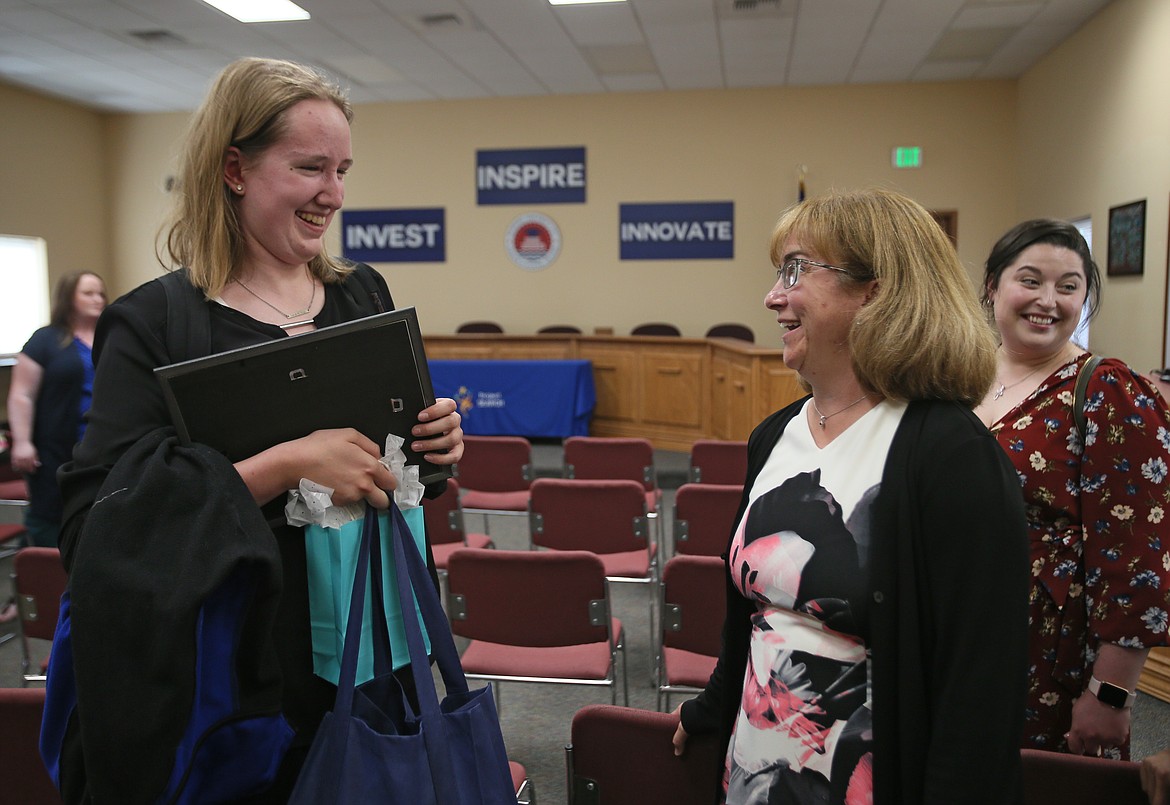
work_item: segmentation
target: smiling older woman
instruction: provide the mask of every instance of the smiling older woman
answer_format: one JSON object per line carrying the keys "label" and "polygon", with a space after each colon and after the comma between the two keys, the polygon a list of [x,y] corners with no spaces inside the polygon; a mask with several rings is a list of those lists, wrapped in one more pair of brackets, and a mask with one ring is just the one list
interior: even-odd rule
{"label": "smiling older woman", "polygon": [[682,705],[674,748],[681,753],[690,734],[718,731],[727,748],[719,797],[729,803],[1012,803],[1021,799],[1018,750],[1025,682],[1027,565],[1022,502],[1011,465],[969,407],[981,398],[994,373],[994,340],[951,244],[923,207],[896,193],[878,190],[824,195],[804,202],[781,217],[772,237],[772,260],[780,269],[765,302],[781,327],[785,364],[797,371],[812,394],[765,419],[751,435],[745,492],[728,545],[728,611],[719,661],[703,693]]}
{"label": "smiling older woman", "polygon": [[1100,277],[1086,242],[1073,224],[1038,218],[1018,224],[995,244],[986,263],[984,295],[1002,339],[997,355],[997,378],[976,410],[1016,466],[1026,501],[1032,572],[1030,604],[1030,671],[1024,745],[1033,748],[1128,758],[1131,703],[1148,648],[1166,644],[1170,591],[1167,546],[1170,542],[1168,460],[1170,456],[1170,428],[1165,404],[1147,379],[1116,359],[1103,359],[1086,380],[1083,439],[1074,417],[1074,386],[1091,355],[1071,340],[1087,301],[1090,316],[1099,305]]}

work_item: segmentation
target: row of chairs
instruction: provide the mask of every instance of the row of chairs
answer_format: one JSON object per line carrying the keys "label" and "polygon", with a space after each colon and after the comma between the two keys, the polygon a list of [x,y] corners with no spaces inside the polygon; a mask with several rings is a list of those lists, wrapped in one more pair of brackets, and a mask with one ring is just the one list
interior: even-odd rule
{"label": "row of chairs", "polygon": [[[659,584],[658,606],[664,631],[658,640],[656,671],[660,695],[693,690],[704,683],[718,650],[718,628],[723,616],[712,607],[710,589],[720,589],[721,561],[707,557],[675,557],[659,583],[656,547],[650,536],[648,505],[660,506],[660,491],[646,488],[654,475],[642,467],[642,481],[542,479],[528,485],[526,511],[533,524],[533,546],[554,549],[547,551],[494,551],[490,536],[465,531],[460,496],[479,506],[499,505],[498,499],[478,497],[454,480],[441,498],[424,503],[428,532],[432,537],[437,564],[447,572],[448,606],[454,631],[471,641],[463,659],[469,677],[495,681],[551,681],[610,686],[612,704],[616,702],[618,652],[622,653],[623,702],[628,703],[623,626],[611,611],[608,585],[612,580]],[[28,547],[14,557],[14,582],[20,606],[23,644],[23,684],[44,679],[44,662],[35,668],[28,639],[51,640],[58,600],[66,582],[58,551]],[[740,488],[688,482],[698,496],[730,488],[737,502]],[[582,514],[574,506],[578,489],[599,494]],[[566,454],[589,472],[595,457],[570,449]],[[707,581],[687,581],[694,568],[708,562]],[[617,445],[600,439],[601,456],[612,458]],[[719,527],[719,543],[725,540],[732,504]],[[602,513],[615,515],[613,528],[597,522]],[[575,611],[562,617],[549,612],[551,605]],[[686,601],[686,595],[705,590],[704,600]],[[586,542],[594,534],[609,535],[605,543]],[[679,533],[688,534],[688,523],[675,517]],[[530,445],[526,447],[528,469],[517,474],[531,476]],[[695,479],[704,475],[701,463],[691,468]],[[523,784],[523,769],[516,764],[518,782]],[[681,488],[684,511],[690,494]],[[708,477],[720,477],[711,462]],[[517,638],[508,633],[515,625],[522,634]],[[696,517],[711,507],[698,504]],[[539,614],[535,630],[528,616]],[[568,475],[577,468],[566,460]],[[443,542],[447,534],[455,535],[454,542]],[[592,550],[574,550],[587,544]],[[695,460],[702,462],[702,447]]]}
{"label": "row of chairs", "polygon": [[[456,467],[456,476],[462,488],[461,502],[466,512],[486,515],[501,514],[526,514],[529,498],[529,490],[534,479],[531,442],[520,436],[479,436],[465,435],[465,454]],[[568,478],[605,480],[628,479],[641,483],[646,491],[648,511],[654,516],[661,497],[655,467],[653,445],[645,438],[577,437],[564,440],[562,476]],[[742,485],[746,476],[747,458],[746,441],[698,440],[690,451],[688,482],[709,484]]]}
{"label": "row of chairs", "polygon": [[[687,483],[677,489],[671,519],[675,542],[673,554],[719,556],[725,547],[729,529],[740,502],[742,487],[735,485],[704,485]],[[557,538],[549,535],[545,512],[562,502],[573,512],[587,512],[593,503],[622,500],[629,504],[635,499],[629,491],[635,488],[629,481],[591,481],[567,484],[563,479],[538,479],[529,490],[529,505],[517,514],[528,515],[532,529],[531,547],[553,548]],[[446,560],[451,552],[462,547],[489,548],[495,546],[489,532],[468,531],[466,514],[473,511],[460,502],[461,485],[457,479],[451,479],[445,492],[439,497],[423,501],[425,524],[439,570],[445,570]],[[639,526],[634,533],[641,539],[644,531]],[[589,535],[601,529],[592,526]],[[590,540],[589,545],[602,546]],[[553,513],[557,521],[564,519]],[[616,556],[610,564],[618,564]]]}
{"label": "row of chairs", "polygon": [[[655,584],[650,613],[652,672],[658,691],[658,709],[675,693],[693,692],[705,684],[718,655],[724,592],[722,551],[743,490],[740,485],[702,483],[705,478],[742,481],[747,466],[744,442],[698,444],[692,454],[691,480],[677,490],[674,514],[677,553],[660,572],[659,543],[651,537],[650,517],[661,513],[661,492],[653,482],[653,452],[646,440],[575,438],[565,441],[563,477],[531,480],[531,447],[519,437],[468,437],[465,455],[445,495],[423,503],[436,562],[446,579],[448,610],[454,632],[470,641],[462,659],[469,677],[497,682],[552,682],[610,687],[611,703],[617,702],[617,667],[620,654],[623,701],[629,703],[624,626],[611,610],[608,584],[630,582]],[[494,551],[490,534],[466,531],[463,515],[470,510],[483,514],[521,514],[529,516],[530,551]],[[464,484],[490,488],[468,489]]]}
{"label": "row of chairs", "polygon": [[[570,743],[565,747],[568,797],[568,805],[638,805],[647,801],[668,802],[674,805],[705,805],[710,802],[716,788],[720,763],[717,741],[711,736],[692,736],[688,741],[686,750],[680,758],[673,754],[671,743],[676,724],[674,715],[605,705],[589,705],[576,712],[570,729]],[[1028,749],[1022,749],[1021,758],[1025,805],[1148,805],[1148,800],[1141,788],[1140,764]]]}
{"label": "row of chairs", "polygon": [[[51,641],[56,627],[59,600],[67,585],[67,578],[57,548],[26,547],[17,552],[13,558],[12,580],[18,604],[22,650],[22,688],[0,688],[0,754],[11,767],[25,769],[13,786],[5,782],[3,800],[34,805],[38,803],[59,803],[60,799],[40,760],[37,745],[46,689],[40,687],[28,688],[30,682],[45,682],[49,656],[38,663],[33,661],[30,640]],[[516,761],[509,762],[519,805],[536,801],[525,767]]]}
{"label": "row of chairs", "polygon": [[[692,736],[682,757],[673,755],[671,740],[677,722],[672,715],[609,705],[586,705],[573,716],[569,743],[565,748],[568,805],[640,805],[646,801],[669,802],[675,805],[704,805],[710,801],[716,785],[719,766],[718,743],[712,736]],[[1148,801],[1140,783],[1140,764],[1027,749],[1021,750],[1025,804],[1097,805],[1106,802],[1116,805],[1145,805]],[[44,705],[44,689],[0,689],[0,754],[8,768],[20,771],[5,777],[5,800],[31,805],[59,803],[60,799],[40,761],[36,741]],[[512,762],[513,781],[518,791],[518,802],[531,802],[526,773],[522,765]]]}
{"label": "row of chairs", "polygon": [[[736,339],[754,343],[754,332],[747,325],[736,323],[723,323],[711,326],[706,333],[707,338],[722,337]],[[676,325],[663,322],[651,322],[635,326],[631,331],[631,335],[643,335],[681,337],[681,331]],[[458,326],[456,333],[504,334],[502,326],[492,321],[478,320],[466,322]],[[583,330],[573,325],[547,325],[536,331],[540,334],[581,334]]]}

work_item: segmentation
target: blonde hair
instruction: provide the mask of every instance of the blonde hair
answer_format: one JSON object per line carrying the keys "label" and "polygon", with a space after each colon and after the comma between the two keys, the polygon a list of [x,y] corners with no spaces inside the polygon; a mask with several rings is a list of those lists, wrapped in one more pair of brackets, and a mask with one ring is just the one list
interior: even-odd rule
{"label": "blonde hair", "polygon": [[787,239],[794,236],[830,263],[845,269],[847,273],[832,272],[841,282],[858,284],[877,280],[871,300],[855,316],[849,338],[854,369],[863,387],[895,400],[944,399],[973,406],[981,400],[994,379],[996,339],[979,306],[971,280],[960,263],[951,243],[928,212],[913,200],[889,190],[873,189],[849,192],[835,191],[802,202],[782,215],[771,237],[771,260],[779,266]]}
{"label": "blonde hair", "polygon": [[[191,281],[211,299],[219,295],[243,257],[243,237],[235,199],[223,179],[224,161],[231,145],[253,158],[280,140],[286,131],[285,111],[303,100],[326,100],[334,103],[350,122],[354,113],[341,88],[311,69],[292,62],[257,58],[242,58],[230,64],[217,76],[205,99],[190,121],[174,186],[175,204],[160,233],[165,233],[165,251],[172,267],[187,267]],[[309,262],[309,271],[323,282],[337,282],[353,268],[322,251]],[[164,267],[168,265],[156,246],[156,255]]]}

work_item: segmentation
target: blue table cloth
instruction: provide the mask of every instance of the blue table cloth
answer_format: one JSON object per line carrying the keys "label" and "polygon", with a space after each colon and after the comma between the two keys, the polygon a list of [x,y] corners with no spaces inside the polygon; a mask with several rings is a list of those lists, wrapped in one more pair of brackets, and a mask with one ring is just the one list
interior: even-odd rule
{"label": "blue table cloth", "polygon": [[590,420],[596,401],[591,363],[586,360],[429,360],[428,364],[436,397],[449,397],[456,400],[462,417],[462,430],[471,435],[518,435],[528,437],[565,437],[575,435],[588,435]]}

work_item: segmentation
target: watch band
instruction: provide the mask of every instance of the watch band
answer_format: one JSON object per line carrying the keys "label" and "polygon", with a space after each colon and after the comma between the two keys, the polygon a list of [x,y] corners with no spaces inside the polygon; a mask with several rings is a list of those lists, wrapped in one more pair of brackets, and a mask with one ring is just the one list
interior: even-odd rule
{"label": "watch band", "polygon": [[1132,692],[1125,688],[1099,680],[1095,676],[1091,676],[1087,689],[1092,694],[1101,702],[1117,709],[1131,708],[1136,700],[1136,691]]}

